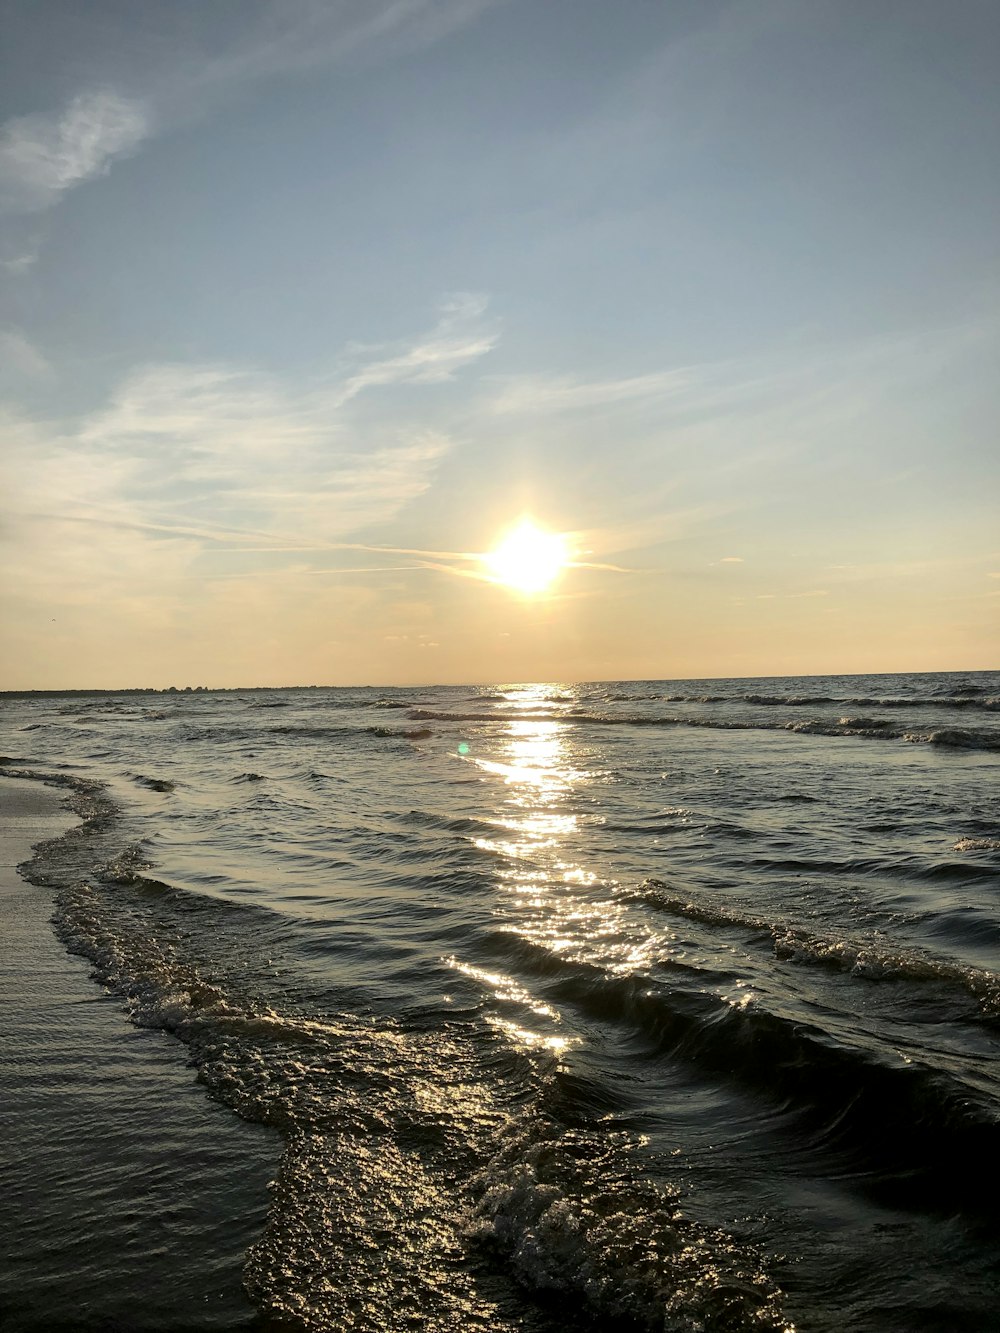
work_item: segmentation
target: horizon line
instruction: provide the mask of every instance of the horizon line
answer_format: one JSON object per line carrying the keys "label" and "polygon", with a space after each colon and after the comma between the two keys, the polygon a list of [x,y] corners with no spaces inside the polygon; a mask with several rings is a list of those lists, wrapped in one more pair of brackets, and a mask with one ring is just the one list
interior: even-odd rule
{"label": "horizon line", "polygon": [[676,683],[699,681],[784,680],[807,679],[840,679],[863,676],[896,676],[978,674],[1000,674],[1000,666],[994,667],[962,667],[941,669],[817,672],[737,675],[708,675],[644,677],[608,677],[585,679],[532,678],[445,682],[372,682],[331,684],[323,683],[267,685],[183,685],[96,686],[45,688],[21,687],[0,688],[0,697],[46,696],[69,694],[195,694],[249,691],[379,689],[475,688],[506,686],[549,685],[569,686],[615,684]]}

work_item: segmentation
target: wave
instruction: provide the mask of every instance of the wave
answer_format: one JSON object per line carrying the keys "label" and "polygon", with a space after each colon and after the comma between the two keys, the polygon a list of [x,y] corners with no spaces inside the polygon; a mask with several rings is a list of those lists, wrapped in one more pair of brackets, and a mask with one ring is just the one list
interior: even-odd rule
{"label": "wave", "polygon": [[[778,1333],[788,1327],[780,1311],[780,1292],[753,1249],[684,1216],[676,1189],[645,1179],[642,1139],[604,1124],[571,1124],[560,1114],[559,1074],[551,1059],[527,1055],[491,1028],[402,1022],[365,1013],[361,997],[344,992],[336,1005],[298,997],[294,976],[285,987],[273,968],[282,951],[282,918],[266,910],[184,892],[152,877],[148,851],[136,842],[114,852],[116,808],[98,786],[65,780],[88,819],[83,827],[47,845],[27,869],[30,879],[55,889],[56,928],[68,948],[90,960],[96,978],[121,997],[133,1022],[167,1031],[185,1043],[200,1080],[214,1097],[243,1117],[275,1126],[287,1138],[263,1234],[248,1254],[246,1285],[269,1317],[291,1328],[454,1328],[511,1333],[525,1325],[480,1297],[480,1276],[497,1292],[498,1256],[521,1286],[560,1295],[576,1326],[616,1321],[633,1330],[713,1328],[731,1333]],[[113,853],[86,875],[80,871],[109,850]]]}
{"label": "wave", "polygon": [[467,816],[457,816],[439,815],[429,811],[413,809],[400,816],[401,822],[454,834],[466,838],[474,838],[495,837],[497,833],[497,823],[491,820]]}
{"label": "wave", "polygon": [[425,739],[433,734],[429,728],[398,728],[376,725],[363,726],[318,727],[300,726],[281,726],[269,728],[271,734],[276,734],[320,739],[350,735],[364,735],[387,739]]}
{"label": "wave", "polygon": [[908,697],[863,695],[859,696],[827,694],[707,693],[690,694],[675,693],[608,692],[599,696],[604,702],[627,703],[650,702],[696,704],[746,704],[763,707],[783,707],[796,708],[827,705],[844,707],[917,710],[925,707],[993,711],[1000,711],[1000,695],[987,695],[985,689],[978,692],[948,694],[944,696],[912,696]]}
{"label": "wave", "polygon": [[261,727],[210,726],[185,724],[176,733],[178,740],[194,742],[229,742],[238,741],[266,744],[269,737],[288,737],[293,739],[325,741],[352,740],[367,736],[385,739],[407,740],[424,739],[434,734],[428,728],[394,727],[379,725],[362,725],[347,723],[335,725],[311,725],[305,724],[279,724]]}
{"label": "wave", "polygon": [[1000,749],[1000,732],[994,731],[988,732],[957,728],[953,728],[923,733],[906,733],[902,739],[912,742],[928,741],[932,744],[940,746],[973,749],[996,750]]}
{"label": "wave", "polygon": [[720,904],[697,903],[672,893],[664,882],[650,879],[637,889],[622,891],[623,896],[638,899],[659,910],[710,926],[730,927],[770,937],[775,957],[800,964],[816,964],[871,981],[904,981],[914,983],[935,983],[965,992],[976,1000],[983,1015],[991,1019],[1000,1018],[1000,974],[984,969],[961,965],[927,955],[918,950],[874,941],[858,941],[845,937],[832,938]]}
{"label": "wave", "polygon": [[947,748],[1000,750],[1000,731],[964,728],[931,729],[922,731],[895,727],[885,722],[862,718],[843,717],[834,723],[821,720],[811,720],[799,723],[790,723],[778,728],[802,734],[852,737],[866,739],[897,740],[912,744],[929,744]]}
{"label": "wave", "polygon": [[173,792],[176,788],[176,783],[170,780],[146,776],[147,775],[133,774],[132,777],[133,782],[150,790],[162,793],[168,793]]}
{"label": "wave", "polygon": [[543,996],[561,1007],[573,1007],[598,1021],[622,1024],[642,1032],[661,1052],[713,1076],[735,1081],[766,1094],[799,1123],[813,1147],[850,1161],[855,1169],[864,1161],[866,1179],[888,1198],[932,1208],[964,1207],[989,1219],[993,1211],[992,1195],[982,1187],[982,1164],[1000,1152],[1000,1121],[976,1089],[951,1073],[865,1044],[848,1044],[819,1025],[788,1016],[745,994],[738,1000],[644,976],[615,975],[589,963],[551,954],[543,945],[521,938],[506,946],[522,966],[546,978]]}
{"label": "wave", "polygon": [[[624,1322],[626,1328],[660,1333],[667,1329],[791,1330],[781,1314],[779,1289],[749,1253],[721,1232],[707,1233],[692,1225],[679,1207],[679,1191],[644,1180],[634,1137],[610,1128],[561,1130],[548,1121],[536,1120],[517,1130],[476,1179],[479,1196],[468,1228],[473,1239],[504,1257],[525,1286],[574,1298],[590,1316]],[[566,1327],[578,1324],[571,1316]]]}
{"label": "wave", "polygon": [[792,722],[762,722],[746,720],[697,718],[693,717],[595,714],[574,710],[541,718],[535,712],[461,712],[414,708],[407,715],[411,720],[453,723],[503,723],[511,721],[555,721],[571,726],[694,728],[730,731],[784,731],[798,734],[878,740],[895,740],[911,743],[927,743],[941,747],[975,750],[1000,751],[1000,729],[951,728],[922,731],[900,728],[882,720],[844,716],[835,721],[816,719]]}

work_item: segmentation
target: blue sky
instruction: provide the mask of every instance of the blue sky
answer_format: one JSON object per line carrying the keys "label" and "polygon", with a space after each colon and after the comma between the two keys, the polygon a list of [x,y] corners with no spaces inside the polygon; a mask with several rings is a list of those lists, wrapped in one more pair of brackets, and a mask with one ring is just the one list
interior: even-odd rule
{"label": "blue sky", "polygon": [[[0,422],[3,432],[4,687],[216,685],[704,676],[997,667],[1000,638],[1000,450],[997,446],[1000,255],[1000,11],[991,0],[753,0],[749,3],[568,0],[197,0],[148,5],[7,0],[0,79]],[[523,513],[566,537],[576,559],[546,594],[530,598],[483,580],[478,560]]]}

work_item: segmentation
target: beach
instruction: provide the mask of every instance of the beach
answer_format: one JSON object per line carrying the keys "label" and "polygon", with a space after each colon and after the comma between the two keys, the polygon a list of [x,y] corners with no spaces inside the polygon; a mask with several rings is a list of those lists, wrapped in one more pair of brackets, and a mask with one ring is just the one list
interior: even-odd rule
{"label": "beach", "polygon": [[13,0],[0,4],[0,546],[0,1333],[1000,1333],[1000,493],[1000,2],[476,0]]}
{"label": "beach", "polygon": [[[998,919],[1000,675],[985,673],[454,687],[9,695],[3,717],[4,905],[12,930],[2,996],[11,1054],[4,1065],[4,1225],[15,1239],[0,1280],[6,1328],[275,1329],[293,1333],[614,1330],[680,1333],[983,1333],[994,1316],[999,1244],[988,1171],[1000,1140]],[[45,837],[24,873],[13,869]]]}
{"label": "beach", "polygon": [[254,1311],[241,1289],[243,1253],[264,1219],[267,1181],[274,1170],[279,1147],[263,1128],[245,1126],[204,1095],[186,1064],[182,1048],[158,1031],[137,1028],[124,1021],[119,1002],[91,980],[88,962],[67,952],[52,930],[52,895],[22,879],[15,867],[31,857],[31,846],[80,822],[63,807],[66,790],[3,777],[0,781],[0,881],[4,942],[0,989],[4,1028],[0,1138],[4,1255],[0,1270],[0,1323],[9,1333],[101,1329],[233,1329],[251,1326]]}

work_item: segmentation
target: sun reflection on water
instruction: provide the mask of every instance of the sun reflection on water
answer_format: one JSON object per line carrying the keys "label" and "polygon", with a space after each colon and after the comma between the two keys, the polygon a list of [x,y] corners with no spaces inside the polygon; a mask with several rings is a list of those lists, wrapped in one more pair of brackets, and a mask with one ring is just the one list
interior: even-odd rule
{"label": "sun reflection on water", "polygon": [[487,1019],[489,1025],[513,1038],[519,1045],[547,1050],[557,1056],[565,1054],[571,1046],[579,1044],[579,1039],[537,1033],[510,1021],[493,1016]]}
{"label": "sun reflection on water", "polygon": [[[573,962],[595,963],[612,972],[631,972],[648,963],[651,941],[630,926],[627,907],[615,893],[616,885],[577,859],[588,823],[593,822],[593,786],[604,776],[589,766],[587,755],[578,748],[578,734],[569,721],[551,715],[554,696],[561,712],[573,705],[573,696],[548,685],[517,692],[517,716],[505,721],[500,746],[491,756],[471,759],[484,774],[501,780],[503,793],[492,820],[497,835],[476,838],[476,846],[500,858],[497,874],[508,895],[495,908],[505,931]],[[525,718],[523,713],[545,703],[547,716]]]}

